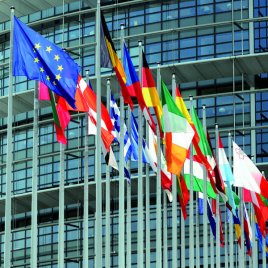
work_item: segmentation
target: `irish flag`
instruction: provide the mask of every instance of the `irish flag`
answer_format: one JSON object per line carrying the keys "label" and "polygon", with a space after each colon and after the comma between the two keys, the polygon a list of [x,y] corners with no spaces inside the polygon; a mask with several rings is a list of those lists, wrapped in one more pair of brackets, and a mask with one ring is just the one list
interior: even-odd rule
{"label": "irish flag", "polygon": [[266,198],[268,198],[268,183],[262,174],[251,160],[235,142],[233,142],[233,158],[234,186],[241,187],[246,189],[257,193],[260,194]]}
{"label": "irish flag", "polygon": [[187,152],[194,136],[194,132],[191,126],[187,120],[177,106],[163,81],[162,81],[161,85],[162,91],[162,105],[163,109],[162,124],[162,129],[165,134],[166,150],[166,155],[167,167],[168,171],[179,176],[187,155]]}

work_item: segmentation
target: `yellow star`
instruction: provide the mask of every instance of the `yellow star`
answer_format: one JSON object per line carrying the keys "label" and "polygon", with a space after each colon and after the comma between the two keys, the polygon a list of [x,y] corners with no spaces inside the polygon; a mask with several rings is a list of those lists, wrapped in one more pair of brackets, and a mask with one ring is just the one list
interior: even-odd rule
{"label": "yellow star", "polygon": [[37,63],[39,62],[39,59],[38,58],[34,58],[34,62]]}
{"label": "yellow star", "polygon": [[54,60],[59,61],[60,58],[59,55],[55,55],[54,58]]}
{"label": "yellow star", "polygon": [[56,77],[57,80],[59,81],[61,78],[60,74],[57,74]]}
{"label": "yellow star", "polygon": [[48,47],[47,45],[46,50],[49,54],[50,53],[52,49],[49,45]]}
{"label": "yellow star", "polygon": [[50,81],[50,78],[47,74],[46,79],[46,80]]}
{"label": "yellow star", "polygon": [[43,74],[44,70],[41,66],[40,68],[40,72],[42,72]]}
{"label": "yellow star", "polygon": [[58,70],[60,71],[64,70],[63,69],[62,65],[58,65]]}
{"label": "yellow star", "polygon": [[36,43],[38,44],[35,44],[35,47],[37,50],[41,48],[41,47],[40,43]]}
{"label": "yellow star", "polygon": [[53,81],[53,85],[57,86],[56,85],[56,81]]}

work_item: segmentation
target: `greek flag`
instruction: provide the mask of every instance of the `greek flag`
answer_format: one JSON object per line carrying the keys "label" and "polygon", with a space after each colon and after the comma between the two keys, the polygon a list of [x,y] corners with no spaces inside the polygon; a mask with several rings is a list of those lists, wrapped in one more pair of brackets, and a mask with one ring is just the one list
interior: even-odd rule
{"label": "greek flag", "polygon": [[[114,130],[113,132],[115,139],[115,141],[119,142],[120,132],[120,111],[116,103],[112,94],[111,93],[110,106],[110,115],[112,122],[114,126]],[[124,123],[124,156],[125,162],[127,162],[132,152],[132,146],[127,129],[126,125]]]}

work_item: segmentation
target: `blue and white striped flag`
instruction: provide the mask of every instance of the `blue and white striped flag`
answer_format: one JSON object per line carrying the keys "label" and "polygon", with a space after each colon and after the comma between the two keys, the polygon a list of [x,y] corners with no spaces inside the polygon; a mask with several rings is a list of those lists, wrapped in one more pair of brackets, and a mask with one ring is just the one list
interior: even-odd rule
{"label": "blue and white striped flag", "polygon": [[[131,135],[132,153],[132,160],[134,161],[138,161],[138,139],[139,135],[138,130],[138,125],[134,116],[132,112],[131,114]],[[145,149],[147,145],[146,144],[145,140],[143,138],[142,151],[142,162],[145,163],[150,163]]]}
{"label": "blue and white striped flag", "polygon": [[[120,111],[116,103],[112,94],[111,93],[110,106],[110,114],[111,120],[114,126],[114,131],[113,133],[117,142],[119,142],[120,132]],[[124,156],[125,162],[127,162],[132,152],[132,146],[127,129],[126,125],[124,123]]]}

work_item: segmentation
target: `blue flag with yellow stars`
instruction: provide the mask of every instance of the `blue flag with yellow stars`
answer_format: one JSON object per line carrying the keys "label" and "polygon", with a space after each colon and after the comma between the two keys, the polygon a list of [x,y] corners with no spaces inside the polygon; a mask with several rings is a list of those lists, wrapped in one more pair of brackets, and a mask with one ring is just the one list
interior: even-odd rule
{"label": "blue flag with yellow stars", "polygon": [[79,66],[74,61],[66,52],[21,22],[18,18],[14,17],[14,31],[13,54],[13,76],[26,76],[28,79],[41,81],[53,91],[64,98],[75,109],[75,95],[77,84],[78,75],[80,70]]}

